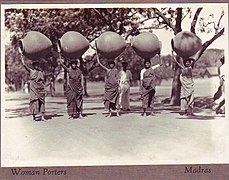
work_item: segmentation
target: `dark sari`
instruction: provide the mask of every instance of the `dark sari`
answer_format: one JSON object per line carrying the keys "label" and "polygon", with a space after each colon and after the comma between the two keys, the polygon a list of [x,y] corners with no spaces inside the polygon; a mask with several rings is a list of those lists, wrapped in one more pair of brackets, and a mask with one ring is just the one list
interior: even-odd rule
{"label": "dark sari", "polygon": [[67,100],[67,111],[69,116],[73,116],[78,114],[78,113],[82,112],[83,96],[83,88],[81,83],[82,79],[82,74],[81,70],[77,68],[76,70],[71,69],[67,69],[69,70],[69,82],[66,90]]}
{"label": "dark sari", "polygon": [[143,108],[153,107],[153,103],[155,92],[156,81],[155,74],[154,70],[151,68],[150,68],[146,70],[143,75],[142,86],[142,95],[141,93],[142,100],[142,104]]}
{"label": "dark sari", "polygon": [[44,78],[44,74],[40,71],[31,69],[30,74],[30,110],[31,114],[35,115],[39,113],[44,113],[45,111],[45,91]]}
{"label": "dark sari", "polygon": [[119,77],[119,73],[117,69],[115,68],[111,69],[110,69],[107,71],[105,83],[105,93],[104,100],[105,108],[111,110],[115,110],[117,109],[119,94],[119,82],[118,84]]}

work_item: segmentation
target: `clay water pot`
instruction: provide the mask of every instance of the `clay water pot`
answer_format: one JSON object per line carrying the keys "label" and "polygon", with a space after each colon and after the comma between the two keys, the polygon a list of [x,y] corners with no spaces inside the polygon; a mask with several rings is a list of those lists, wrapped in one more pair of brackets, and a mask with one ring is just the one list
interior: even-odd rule
{"label": "clay water pot", "polygon": [[43,34],[37,31],[29,31],[24,38],[19,40],[19,48],[20,48],[22,53],[28,58],[32,60],[37,60],[44,57],[46,55],[50,52],[52,45],[52,43],[50,39]]}
{"label": "clay water pot", "polygon": [[143,32],[135,37],[133,37],[132,42],[132,47],[137,54],[141,57],[145,59],[148,59],[154,57],[155,55],[160,53],[161,49],[161,43],[158,38],[154,33],[147,32]]}
{"label": "clay water pot", "polygon": [[181,31],[183,32],[179,32],[171,41],[172,48],[180,57],[187,58],[192,56],[198,52],[201,48],[202,46],[202,42],[200,38],[193,33],[188,31]]}
{"label": "clay water pot", "polygon": [[108,31],[100,35],[97,41],[96,40],[97,48],[98,52],[104,57],[110,59],[115,58],[121,54],[125,49],[126,47],[126,43],[123,37],[122,37],[118,34],[114,32]]}
{"label": "clay water pot", "polygon": [[70,58],[77,59],[83,55],[88,49],[89,47],[89,43],[87,39],[81,34],[79,32],[73,31],[69,31],[65,33],[58,42],[62,53],[67,57]]}

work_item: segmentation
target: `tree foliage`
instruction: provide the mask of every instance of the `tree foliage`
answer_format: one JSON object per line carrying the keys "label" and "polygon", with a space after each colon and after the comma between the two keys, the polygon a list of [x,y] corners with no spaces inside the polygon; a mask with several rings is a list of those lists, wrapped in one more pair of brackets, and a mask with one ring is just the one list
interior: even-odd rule
{"label": "tree foliage", "polygon": [[[162,8],[157,8],[153,7],[151,8],[72,8],[64,9],[50,8],[30,9],[26,8],[22,9],[5,9],[5,26],[7,31],[11,33],[11,42],[13,46],[17,43],[18,39],[23,38],[27,32],[33,30],[38,31],[46,35],[54,43],[54,48],[51,55],[44,58],[44,62],[46,69],[45,71],[54,73],[60,70],[56,61],[56,42],[66,31],[78,31],[83,35],[91,42],[97,38],[102,33],[108,30],[116,32],[126,39],[132,36],[139,34],[142,30],[151,31],[154,29],[164,29],[172,31],[176,34],[182,30],[182,23],[185,23],[186,18],[192,19],[190,31],[194,33],[199,32],[208,33],[210,30],[215,31],[215,35],[203,44],[202,49],[197,54],[197,59],[199,59],[210,44],[224,33],[224,28],[221,24],[222,17],[224,16],[224,10],[217,21],[212,21],[201,16],[201,12],[203,8],[198,8],[194,13],[192,8],[186,7],[172,8],[168,7]],[[141,60],[130,49],[132,48],[127,48],[125,52],[120,57],[125,60],[130,62],[130,67],[135,77],[139,76],[140,68],[142,65]],[[179,97],[179,93],[180,85],[178,76],[180,75],[179,68],[175,67],[174,80],[171,96],[172,104],[177,104]],[[15,60],[15,65],[19,64],[17,56],[17,52],[6,51],[6,63],[8,67],[7,72],[16,71],[15,67],[10,65],[10,61]],[[84,69],[87,68],[83,74],[87,74],[96,67],[96,61],[93,55],[90,59],[84,60]],[[149,26],[144,25],[147,21],[151,22]]]}
{"label": "tree foliage", "polygon": [[[7,62],[5,65],[5,69],[6,73],[5,76],[5,80],[7,84],[11,84],[15,85],[16,90],[19,89],[20,89],[21,85],[22,80],[23,81],[25,82],[27,79],[27,74],[23,67],[22,63],[20,63],[19,58],[17,54],[14,49],[9,46],[5,46],[5,50]],[[7,55],[11,54],[10,55],[10,56]]]}

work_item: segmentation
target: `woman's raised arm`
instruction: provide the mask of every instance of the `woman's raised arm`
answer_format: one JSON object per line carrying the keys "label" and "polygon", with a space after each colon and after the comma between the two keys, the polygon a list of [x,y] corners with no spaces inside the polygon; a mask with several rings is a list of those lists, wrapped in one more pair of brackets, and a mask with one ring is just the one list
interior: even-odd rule
{"label": "woman's raised arm", "polygon": [[96,51],[96,55],[98,64],[105,70],[108,71],[110,69],[107,68],[100,62],[97,50],[97,44],[95,40]]}
{"label": "woman's raised arm", "polygon": [[174,58],[174,54],[172,50],[172,55],[173,59],[181,69],[184,69],[185,67],[177,61],[175,57]]}
{"label": "woman's raised arm", "polygon": [[18,48],[19,53],[21,58],[21,61],[26,70],[29,72],[32,70],[25,64],[24,57],[20,48]]}

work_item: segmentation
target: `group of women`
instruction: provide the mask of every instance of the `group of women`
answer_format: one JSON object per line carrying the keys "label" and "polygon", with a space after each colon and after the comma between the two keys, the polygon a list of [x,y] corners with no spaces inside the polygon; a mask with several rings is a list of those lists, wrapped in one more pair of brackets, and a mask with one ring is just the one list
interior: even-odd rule
{"label": "group of women", "polygon": [[[105,108],[109,110],[108,118],[109,118],[114,110],[119,117],[119,110],[121,109],[129,111],[130,109],[129,97],[130,93],[130,83],[132,80],[132,76],[131,72],[127,69],[128,63],[124,62],[122,64],[123,66],[122,71],[119,72],[115,67],[114,61],[109,61],[107,68],[101,64],[98,57],[98,62],[101,67],[106,70],[105,85],[105,93],[104,100]],[[84,91],[83,87],[83,75],[80,69],[80,60],[71,60],[69,63],[70,67],[68,67],[64,64],[63,60],[60,55],[60,57],[58,60],[61,66],[65,69],[68,74],[68,83],[66,91],[67,101],[67,111],[70,119],[78,118],[82,118],[83,96]],[[33,117],[33,120],[39,120],[46,121],[44,116],[45,112],[45,80],[44,75],[39,66],[39,61],[32,61],[32,68],[28,67],[25,63],[21,53],[21,59],[23,64],[25,68],[30,74],[30,111]]]}
{"label": "group of women", "polygon": [[[108,67],[104,66],[100,61],[97,53],[97,63],[106,71],[105,82],[105,87],[104,104],[109,113],[108,113],[107,117],[111,117],[114,112],[118,117],[121,109],[130,111],[130,105],[129,101],[130,91],[130,83],[132,80],[132,75],[128,68],[128,62],[122,62],[122,70],[119,72],[114,61],[112,60],[107,61]],[[70,67],[66,66],[61,58],[59,58],[59,62],[68,74],[68,85],[66,90],[67,102],[67,111],[70,119],[78,118],[82,118],[83,96],[84,89],[83,88],[83,75],[79,67],[81,62],[77,60],[70,61]],[[37,114],[44,122],[45,106],[45,87],[44,76],[42,72],[39,68],[39,62],[35,61],[33,63],[33,68],[29,68],[21,57],[24,66],[30,74],[30,110],[34,120],[37,120]],[[193,115],[194,85],[192,74],[192,69],[196,59],[191,58],[187,58],[182,61],[178,62],[174,54],[172,53],[174,61],[181,69],[180,81],[181,85],[180,101],[181,107],[181,114]],[[152,66],[150,59],[144,59],[144,67],[140,73],[140,91],[141,95],[143,112],[142,111],[142,116],[146,116],[146,112],[147,108],[151,108],[151,115],[154,115],[154,101],[156,82],[156,76],[155,69],[163,65],[162,63]]]}

